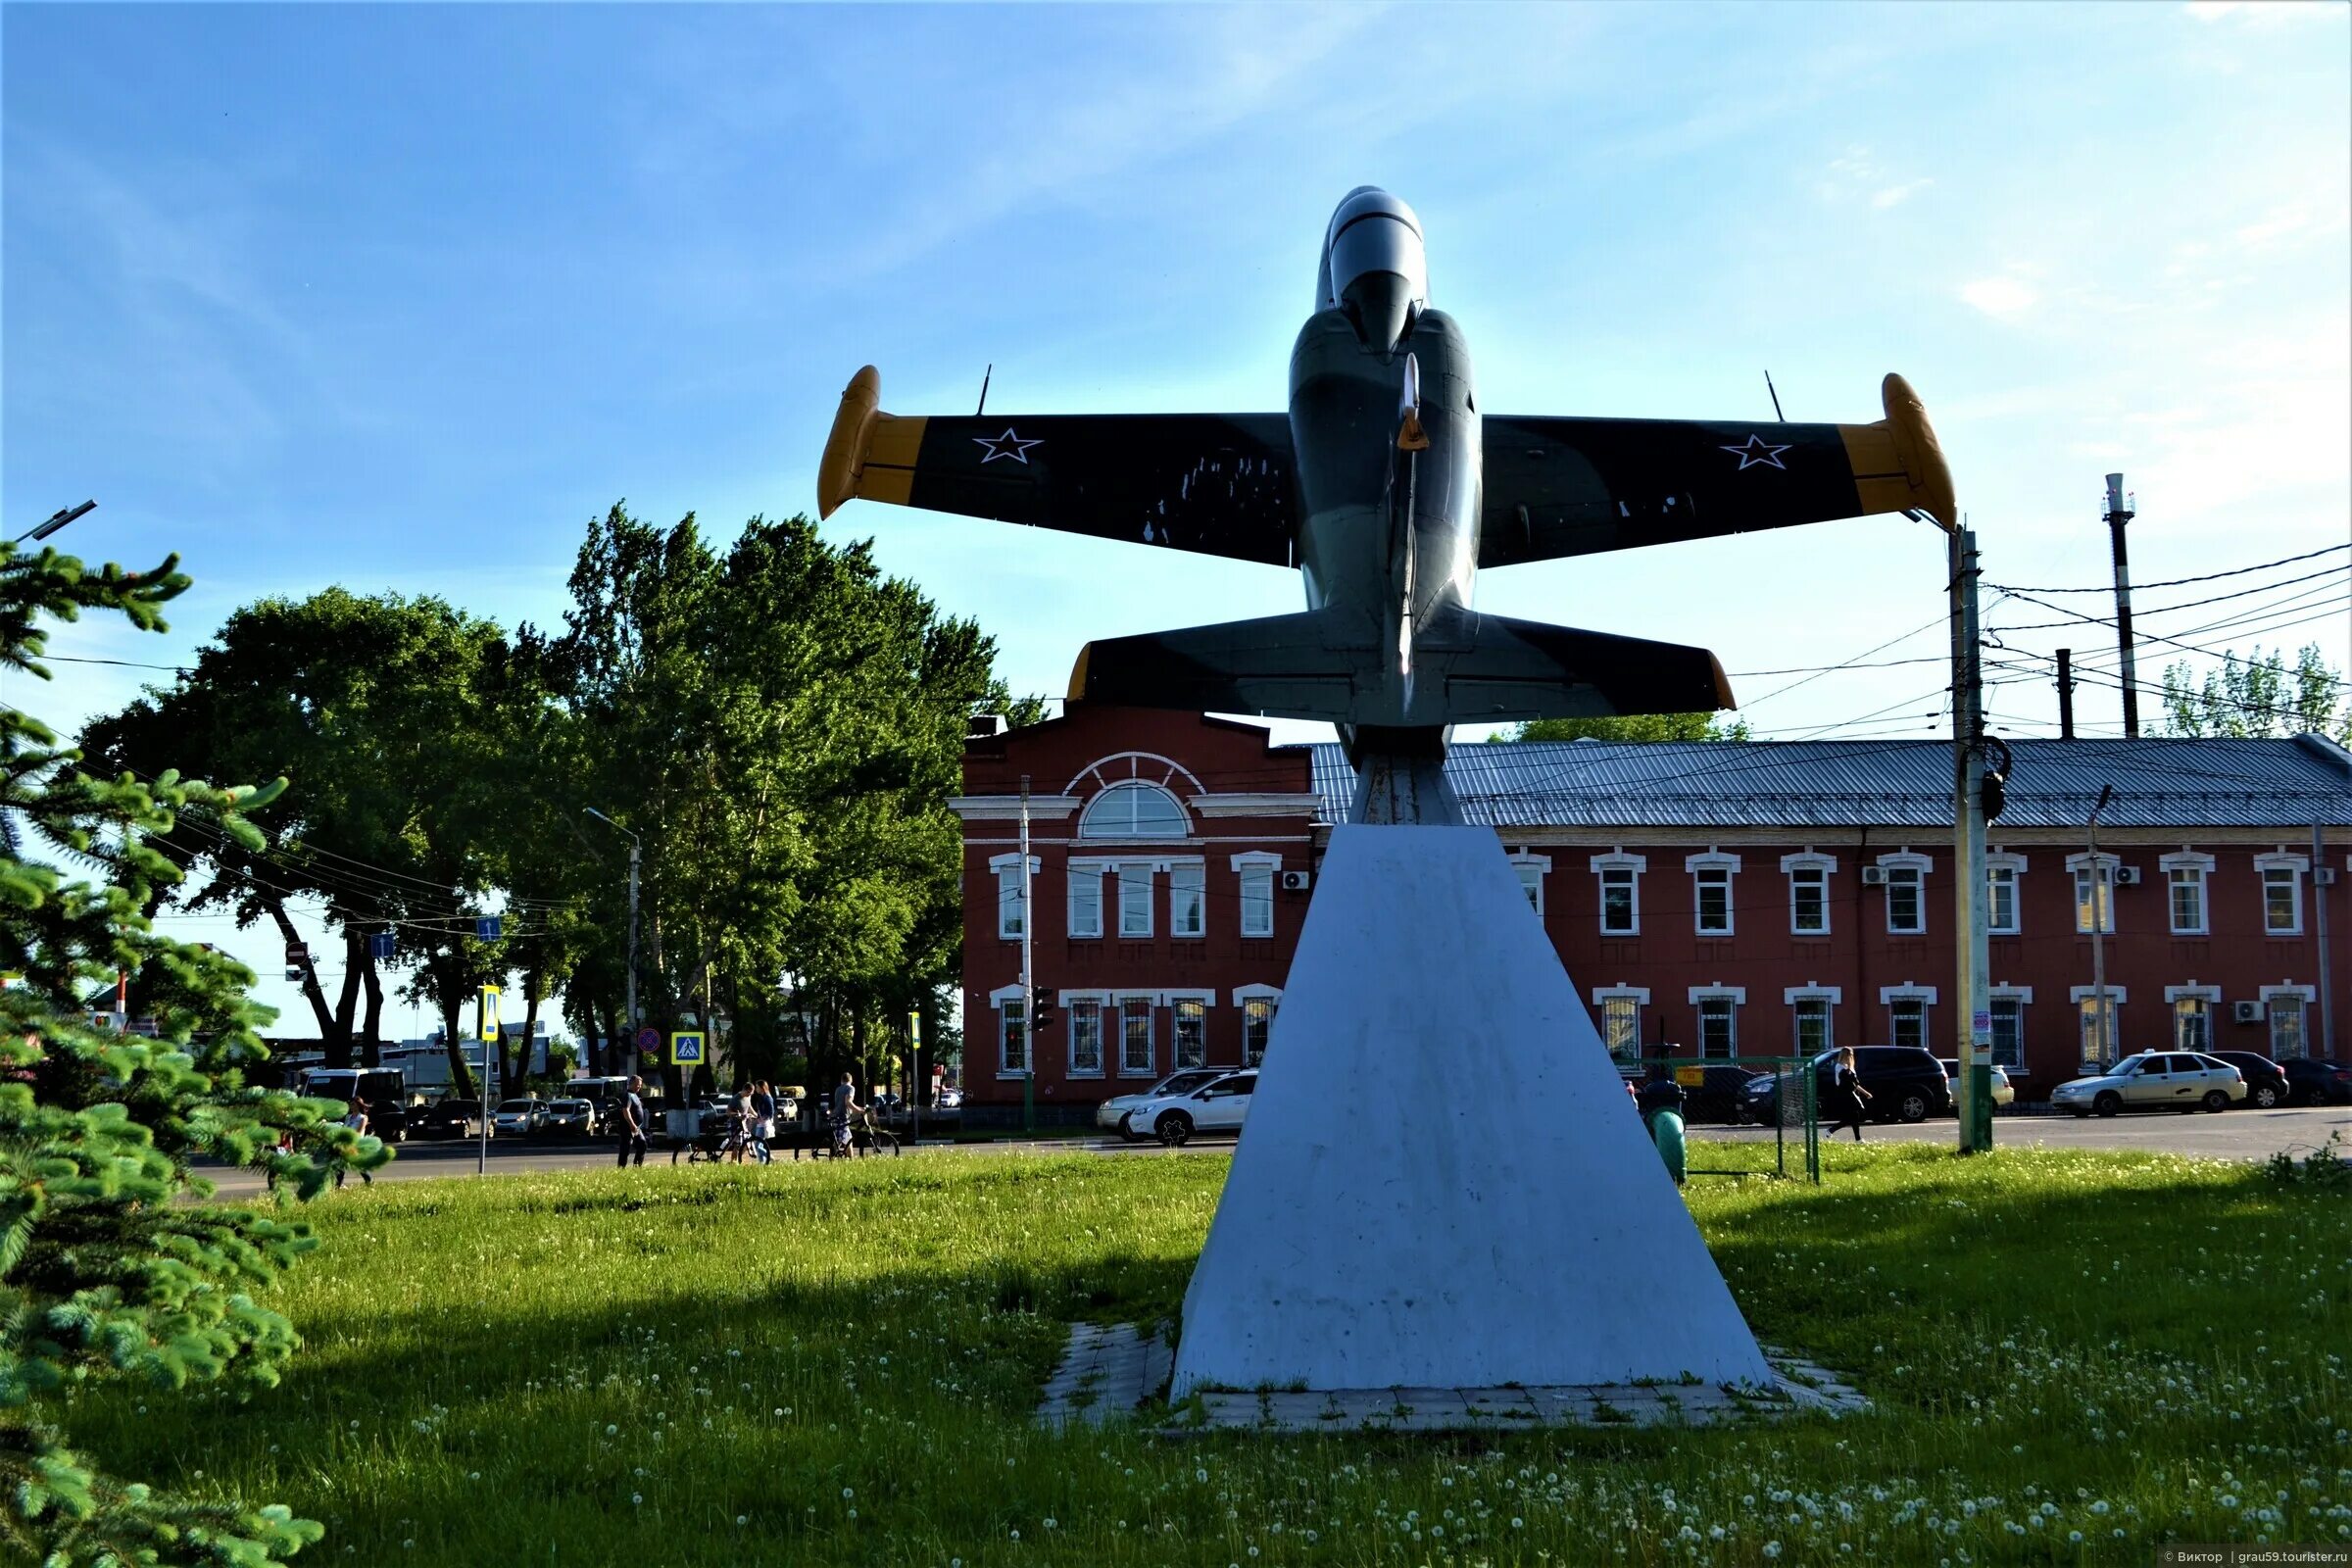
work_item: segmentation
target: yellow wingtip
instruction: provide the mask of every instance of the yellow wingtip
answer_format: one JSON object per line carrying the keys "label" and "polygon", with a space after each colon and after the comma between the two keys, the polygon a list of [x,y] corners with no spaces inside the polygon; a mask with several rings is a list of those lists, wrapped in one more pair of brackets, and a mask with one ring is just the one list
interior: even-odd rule
{"label": "yellow wingtip", "polygon": [[1902,375],[1890,372],[1885,378],[1882,388],[1883,407],[1896,452],[1917,500],[1914,505],[1948,530],[1958,527],[1955,489],[1950,469],[1919,396]]}
{"label": "yellow wingtip", "polygon": [[1069,701],[1081,701],[1085,700],[1089,665],[1092,650],[1091,642],[1081,647],[1074,663],[1066,695]]}
{"label": "yellow wingtip", "polygon": [[821,457],[818,478],[818,506],[820,521],[859,492],[858,488],[879,415],[879,373],[874,366],[861,367],[845,389]]}

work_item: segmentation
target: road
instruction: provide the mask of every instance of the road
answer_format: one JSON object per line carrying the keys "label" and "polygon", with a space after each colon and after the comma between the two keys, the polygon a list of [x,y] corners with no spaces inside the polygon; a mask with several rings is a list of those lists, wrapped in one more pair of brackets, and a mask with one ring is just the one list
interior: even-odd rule
{"label": "road", "polygon": [[[2001,1116],[1994,1123],[1995,1148],[2028,1148],[2159,1151],[2209,1158],[2258,1160],[2281,1151],[2302,1154],[2319,1149],[2333,1132],[2352,1153],[2352,1107],[2337,1106],[2182,1115],[2159,1114],[2078,1121],[2068,1116]],[[491,1174],[609,1168],[616,1157],[611,1143],[568,1143],[559,1146],[509,1139],[490,1143],[488,1163]],[[474,1143],[408,1143],[376,1179],[400,1181],[474,1175],[478,1156]],[[1116,1139],[1083,1138],[967,1144],[926,1144],[911,1152],[916,1158],[943,1148],[992,1152],[1080,1152],[1123,1155],[1177,1153],[1151,1144],[1130,1145]],[[1865,1132],[1866,1141],[1956,1142],[1956,1124],[1948,1119],[1910,1125],[1874,1125]],[[262,1191],[261,1179],[251,1171],[203,1169],[227,1198],[251,1197]],[[1696,1138],[1770,1142],[1771,1128],[1693,1128]],[[1181,1152],[1220,1153],[1231,1149],[1228,1143],[1204,1142]],[[648,1166],[668,1167],[669,1152],[659,1148],[649,1155]],[[789,1149],[778,1146],[778,1162],[792,1164]]]}

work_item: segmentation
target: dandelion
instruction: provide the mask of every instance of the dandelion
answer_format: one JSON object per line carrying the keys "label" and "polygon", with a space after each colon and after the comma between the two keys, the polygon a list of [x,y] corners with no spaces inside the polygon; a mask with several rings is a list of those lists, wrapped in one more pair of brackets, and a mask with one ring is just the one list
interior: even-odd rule
{"label": "dandelion", "polygon": [[1781,1543],[1776,1540],[1766,1542],[1762,1548],[1762,1555],[1769,1559],[1776,1559],[1781,1556],[1783,1548]]}
{"label": "dandelion", "polygon": [[609,1437],[616,1436],[618,1430],[617,1425],[609,1423],[605,1429],[606,1435]]}
{"label": "dandelion", "polygon": [[642,1494],[633,1493],[631,1495],[631,1501],[632,1505],[642,1505],[643,1499]]}

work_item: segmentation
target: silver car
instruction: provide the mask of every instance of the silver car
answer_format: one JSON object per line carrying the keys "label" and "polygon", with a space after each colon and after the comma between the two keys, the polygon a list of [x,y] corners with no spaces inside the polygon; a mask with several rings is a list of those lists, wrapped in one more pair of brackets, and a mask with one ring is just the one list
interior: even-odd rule
{"label": "silver car", "polygon": [[2063,1083],[2051,1094],[2052,1106],[2082,1118],[2094,1114],[2111,1117],[2124,1110],[2221,1111],[2245,1099],[2246,1088],[2242,1075],[2228,1063],[2194,1053],[2140,1053],[2121,1059],[2103,1072]]}

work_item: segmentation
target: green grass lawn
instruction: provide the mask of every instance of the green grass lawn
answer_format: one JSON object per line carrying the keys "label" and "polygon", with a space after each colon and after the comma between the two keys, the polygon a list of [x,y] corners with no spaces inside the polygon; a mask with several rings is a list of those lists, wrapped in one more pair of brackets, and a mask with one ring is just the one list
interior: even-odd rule
{"label": "green grass lawn", "polygon": [[[1732,1430],[1159,1439],[1132,1429],[1046,1436],[1028,1418],[1072,1319],[1145,1320],[1176,1308],[1227,1169],[1225,1159],[944,1153],[844,1164],[668,1168],[376,1185],[313,1205],[324,1243],[278,1295],[308,1346],[283,1387],[248,1397],[151,1393],[85,1400],[71,1423],[122,1474],[291,1506],[329,1525],[318,1557],[400,1564],[1457,1564],[2149,1563],[2153,1541],[2352,1543],[2351,1203],[2339,1193],[2277,1187],[2256,1168],[2156,1156],[2011,1152],[1965,1162],[1923,1145],[1830,1149],[1828,1184],[1694,1179],[1690,1203],[1757,1334],[1847,1373],[1877,1404],[1868,1414]],[[1770,1160],[1768,1148],[1699,1149],[1701,1166]]]}

